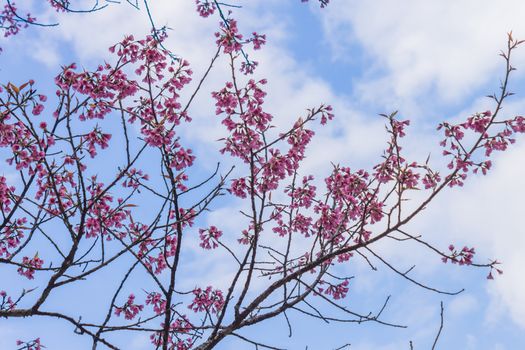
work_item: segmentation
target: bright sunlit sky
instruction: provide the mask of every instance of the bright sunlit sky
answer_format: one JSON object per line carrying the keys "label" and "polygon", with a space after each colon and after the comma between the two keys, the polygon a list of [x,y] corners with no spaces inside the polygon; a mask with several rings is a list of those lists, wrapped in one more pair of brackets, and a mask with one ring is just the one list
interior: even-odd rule
{"label": "bright sunlit sky", "polygon": [[[233,12],[242,33],[256,31],[267,35],[267,46],[249,55],[260,63],[255,78],[268,78],[267,110],[273,114],[277,125],[288,125],[308,108],[324,103],[333,105],[336,117],[327,128],[317,131],[302,171],[321,177],[330,173],[330,162],[366,169],[378,162],[385,143],[384,119],[377,115],[398,110],[403,119],[413,120],[404,147],[413,160],[424,161],[429,153],[440,165],[439,135],[435,129],[439,121],[462,121],[472,113],[492,108],[492,102],[484,96],[497,92],[504,69],[504,61],[497,55],[506,45],[506,33],[512,30],[516,38],[525,38],[525,0],[418,0],[376,1],[332,0],[328,8],[320,9],[316,1],[304,5],[298,0],[248,0],[231,2],[243,6]],[[417,287],[391,273],[377,261],[379,271],[373,272],[365,264],[349,267],[349,272],[355,276],[347,300],[349,305],[364,313],[378,310],[387,296],[392,297],[384,316],[385,320],[409,325],[407,329],[395,329],[375,324],[323,324],[294,315],[294,337],[288,340],[286,323],[279,319],[250,330],[247,334],[288,349],[333,349],[348,342],[354,350],[383,349],[408,349],[412,339],[415,349],[430,349],[439,325],[439,302],[444,301],[445,312],[444,327],[437,349],[510,350],[525,348],[525,230],[522,221],[525,211],[525,138],[521,137],[507,152],[495,156],[493,170],[486,176],[470,177],[464,188],[446,191],[408,228],[445,250],[449,244],[475,246],[480,263],[496,258],[503,262],[504,274],[493,281],[486,280],[487,271],[443,264],[438,257],[415,245],[385,242],[376,248],[404,271],[416,264],[412,276],[432,286],[448,290],[466,289],[457,296],[437,295]],[[18,7],[32,13],[42,22],[60,22],[59,26],[51,28],[29,28],[14,38],[0,39],[0,81],[20,83],[32,78],[52,95],[52,80],[62,65],[76,61],[81,67],[92,68],[110,57],[107,48],[131,33],[140,38],[149,30],[149,24],[145,12],[135,10],[123,1],[95,14],[57,14],[41,7],[41,0],[18,0]],[[150,6],[156,23],[172,28],[165,46],[190,62],[197,78],[201,76],[216,49],[213,34],[219,23],[219,17],[203,19],[195,12],[194,0],[154,0]],[[194,148],[203,169],[214,168],[220,145],[215,141],[223,136],[209,92],[220,87],[228,78],[226,61],[219,61],[190,112],[194,120],[182,133]],[[77,343],[79,337],[63,338],[61,334],[73,332],[59,321],[33,320],[8,321],[0,319],[0,349],[12,349],[16,339],[40,336],[49,349],[82,349],[85,343]],[[509,88],[516,93],[503,108],[506,116],[525,114],[525,46],[512,59],[516,69]],[[236,215],[238,208],[233,204],[217,207],[207,220],[221,220],[229,230],[239,229],[238,223],[223,219]],[[130,336],[126,349],[149,349],[147,335]],[[221,275],[220,264],[208,269],[205,261],[194,272],[217,280]],[[219,349],[252,349],[247,344],[226,341]],[[10,282],[0,279],[0,290]]]}

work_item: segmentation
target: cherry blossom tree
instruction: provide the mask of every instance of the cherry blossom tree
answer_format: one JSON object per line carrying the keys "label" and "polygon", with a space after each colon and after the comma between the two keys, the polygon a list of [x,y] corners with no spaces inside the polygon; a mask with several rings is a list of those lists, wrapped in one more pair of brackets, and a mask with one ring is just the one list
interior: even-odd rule
{"label": "cherry blossom tree", "polygon": [[[375,251],[376,242],[390,239],[416,242],[443,262],[485,268],[489,280],[502,273],[497,261],[479,262],[474,247],[442,247],[429,244],[423,236],[410,233],[406,228],[442,192],[463,185],[471,175],[490,172],[492,155],[515,143],[514,135],[525,132],[524,116],[503,116],[502,105],[509,96],[508,81],[513,69],[510,57],[521,42],[509,35],[507,47],[501,54],[506,65],[499,93],[492,96],[493,109],[474,113],[460,124],[441,123],[437,129],[443,136],[440,146],[449,168],[437,170],[430,162],[407,159],[402,144],[410,123],[394,113],[384,115],[387,134],[384,151],[371,169],[353,169],[346,165],[330,164],[322,187],[300,167],[316,130],[335,118],[330,104],[311,108],[286,129],[276,130],[271,122],[275,117],[265,110],[265,80],[251,79],[257,65],[246,52],[263,48],[267,36],[255,32],[247,37],[222,2],[197,0],[196,9],[200,17],[221,17],[216,36],[217,51],[195,88],[182,98],[194,76],[188,62],[163,47],[166,31],[154,28],[151,35],[139,40],[129,35],[109,49],[114,58],[92,70],[78,68],[74,63],[63,67],[55,78],[55,96],[39,93],[38,82],[4,82],[0,91],[0,145],[5,162],[0,179],[0,261],[2,269],[16,271],[19,278],[0,290],[0,317],[6,319],[34,317],[56,318],[72,325],[75,333],[92,340],[92,348],[120,349],[118,333],[147,332],[153,349],[212,349],[228,337],[235,337],[257,348],[279,349],[276,345],[248,338],[241,330],[281,315],[291,330],[288,314],[295,313],[328,322],[373,322],[389,327],[403,327],[400,323],[384,320],[382,314],[390,299],[386,298],[379,312],[361,314],[344,305],[352,290],[352,277],[340,272],[356,260],[373,258],[409,282],[436,293],[449,294],[459,293],[436,289],[413,278]],[[192,170],[199,162],[179,131],[191,127],[191,105],[220,55],[227,58],[230,71],[223,88],[211,94],[224,130],[221,153],[232,159],[236,167],[226,168],[218,164],[214,172],[205,176]],[[190,290],[181,289],[179,278],[190,266],[184,262],[186,253],[212,257],[225,251],[234,272],[225,290],[206,282]],[[112,285],[95,320],[83,317],[75,299],[67,300],[67,312],[47,307],[50,299],[64,287],[73,292],[102,273],[110,273]],[[220,222],[204,224],[209,210],[229,197],[243,203],[238,220],[247,224],[240,232],[227,232]],[[6,2],[0,22],[7,36],[36,21],[31,15],[19,16],[14,3]],[[18,349],[41,349],[46,340],[36,333],[34,340],[19,340]],[[58,11],[73,11],[69,1],[49,0]],[[318,304],[336,307],[338,315],[330,314]],[[139,289],[131,282],[139,277],[144,282]],[[405,204],[410,197],[419,202]]]}

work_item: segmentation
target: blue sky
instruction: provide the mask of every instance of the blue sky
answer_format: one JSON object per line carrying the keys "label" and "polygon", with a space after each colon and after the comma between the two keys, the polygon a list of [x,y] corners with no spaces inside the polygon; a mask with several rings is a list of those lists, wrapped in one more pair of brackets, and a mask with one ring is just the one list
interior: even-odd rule
{"label": "blue sky", "polygon": [[[399,109],[401,116],[413,120],[406,143],[407,153],[415,159],[424,160],[430,151],[439,163],[438,140],[435,127],[441,120],[463,120],[471,113],[491,108],[491,103],[484,96],[497,91],[504,66],[497,53],[506,46],[506,33],[512,29],[516,38],[525,38],[525,3],[519,0],[481,1],[380,0],[375,2],[335,0],[325,9],[298,1],[250,0],[234,12],[243,33],[258,31],[267,34],[268,46],[252,55],[261,64],[255,76],[268,78],[268,110],[275,116],[277,125],[286,125],[309,108],[324,102],[334,105],[336,118],[330,126],[317,132],[303,170],[320,178],[329,173],[331,160],[354,168],[369,167],[377,162],[385,143],[383,120],[377,115]],[[446,323],[437,349],[518,349],[525,346],[525,281],[523,277],[525,233],[521,220],[524,208],[525,142],[522,138],[505,154],[496,156],[494,170],[485,177],[471,178],[463,189],[447,191],[408,227],[442,248],[450,244],[476,246],[479,259],[496,258],[503,262],[504,274],[494,281],[486,281],[486,271],[441,264],[440,259],[412,246],[386,242],[376,248],[391,261],[406,269],[415,264],[414,276],[434,286],[449,290],[466,289],[459,296],[449,297],[425,291],[392,274],[383,265],[376,273],[361,263],[348,266],[348,273],[355,275],[347,301],[349,305],[364,313],[379,309],[386,297],[392,295],[384,320],[409,325],[408,329],[395,329],[375,324],[331,324],[327,326],[295,315],[294,337],[288,339],[286,323],[280,318],[249,330],[245,334],[291,349],[332,349],[351,342],[351,349],[407,349],[411,339],[415,349],[429,349],[439,326],[439,302],[444,301]],[[27,7],[40,19],[61,22],[56,28],[30,28],[13,39],[0,41],[4,51],[0,56],[0,75],[2,82],[21,82],[31,78],[52,95],[50,83],[61,65],[77,61],[80,66],[93,67],[110,57],[107,48],[129,32],[141,37],[149,29],[146,15],[124,4],[111,6],[96,14],[57,15],[38,7],[38,1],[27,1]],[[173,28],[166,46],[189,60],[198,77],[214,52],[214,37],[219,18],[203,19],[195,14],[193,0],[157,0],[152,6],[155,21]],[[199,160],[199,171],[205,172],[214,166],[222,130],[214,115],[213,101],[208,94],[228,80],[226,63],[222,61],[217,65],[191,111],[194,122],[181,134],[194,147]],[[61,322],[41,319],[0,321],[0,349],[12,349],[16,339],[40,336],[49,349],[87,348],[86,343]],[[510,115],[525,114],[525,48],[521,48],[513,62],[518,69],[510,86],[517,95],[507,102],[504,110]],[[206,258],[191,266],[186,278],[190,286],[196,274],[219,285],[227,282],[228,267]],[[225,201],[203,221],[213,223],[236,214],[240,207],[237,202]],[[146,336],[126,338],[126,349],[148,349]],[[228,340],[218,349],[250,349],[246,344]],[[0,270],[0,289],[4,289],[14,275]],[[49,302],[59,308],[70,291],[65,290]],[[88,288],[95,288],[112,276],[100,275]],[[232,232],[241,228],[237,222],[225,222],[226,228]],[[79,296],[88,296],[92,291],[86,288]]]}

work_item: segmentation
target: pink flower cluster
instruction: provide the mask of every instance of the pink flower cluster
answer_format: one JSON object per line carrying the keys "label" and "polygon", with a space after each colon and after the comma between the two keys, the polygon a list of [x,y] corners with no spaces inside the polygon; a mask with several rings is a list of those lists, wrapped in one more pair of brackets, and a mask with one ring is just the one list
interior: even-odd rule
{"label": "pink flower cluster", "polygon": [[[168,52],[159,47],[159,41],[150,35],[146,40],[135,40],[132,36],[128,36],[120,43],[114,46],[110,50],[115,53],[124,64],[139,63],[135,73],[142,78],[142,83],[147,83],[146,90],[151,89],[152,84],[156,83],[161,89],[162,93],[155,97],[141,95],[140,102],[136,107],[128,108],[128,112],[131,116],[128,121],[133,122],[139,118],[141,125],[141,132],[146,143],[150,146],[160,148],[165,154],[170,166],[179,172],[191,166],[195,158],[191,150],[181,146],[177,140],[174,128],[183,121],[191,121],[179,102],[179,91],[190,82],[192,72],[187,61],[179,60],[177,64],[172,62]],[[132,86],[139,86],[140,82],[133,82]]]}
{"label": "pink flower cluster", "polygon": [[38,254],[34,254],[36,255],[32,258],[26,257],[28,256],[23,257],[22,264],[24,266],[20,266],[17,271],[20,275],[27,277],[29,279],[34,279],[34,277],[35,269],[39,269],[43,266],[44,261],[38,257]]}
{"label": "pink flower cluster", "polygon": [[196,288],[193,290],[194,298],[192,303],[187,307],[195,312],[205,312],[214,314],[219,312],[222,308],[224,304],[224,299],[222,291],[217,289],[213,290],[211,286],[208,286],[204,291],[200,288]]}
{"label": "pink flower cluster", "polygon": [[253,32],[251,37],[245,42],[250,43],[254,44],[253,45],[253,49],[256,50],[258,50],[262,48],[262,46],[266,44],[266,35],[264,34],[258,34],[257,32]]}
{"label": "pink flower cluster", "polygon": [[[122,111],[130,123],[140,122],[143,139],[149,146],[161,149],[169,166],[180,173],[175,174],[176,187],[180,190],[187,190],[183,183],[189,178],[183,171],[192,165],[195,158],[190,149],[181,146],[174,129],[181,121],[191,121],[178,101],[180,91],[190,80],[191,72],[186,61],[173,62],[166,51],[160,48],[158,41],[151,36],[137,41],[132,37],[128,37],[110,49],[119,59],[117,65],[104,64],[92,72],[87,71],[79,72],[74,64],[65,67],[55,80],[58,98],[82,101],[70,116],[64,107],[54,113],[56,123],[77,114],[80,120],[103,119],[113,110],[121,108],[121,103],[134,95],[138,103],[128,104],[134,107],[123,107]],[[9,147],[14,155],[7,161],[21,171],[27,170],[30,175],[37,174],[35,199],[42,202],[41,207],[52,216],[61,215],[70,210],[77,202],[77,172],[87,170],[78,154],[85,150],[93,159],[99,150],[110,146],[111,135],[97,126],[75,138],[81,142],[72,154],[67,154],[58,146],[63,155],[62,160],[55,159],[44,166],[44,158],[51,147],[55,145],[55,127],[51,128],[43,121],[39,123],[42,134],[41,138],[26,124],[20,121],[10,122],[12,118],[10,111],[0,113],[0,147]],[[102,236],[109,240],[115,237],[122,239],[128,235],[134,240],[151,234],[146,226],[133,222],[126,224],[132,213],[127,208],[134,206],[120,199],[115,201],[104,185],[94,178],[86,187],[87,199],[85,220],[74,227],[77,233],[88,238]],[[139,253],[147,265],[158,274],[167,268],[167,258],[175,255],[177,241],[175,235],[169,235],[162,243],[148,238],[141,243]],[[26,218],[16,218],[4,226],[0,235],[0,256],[9,256],[9,251],[19,246],[24,234]],[[19,87],[9,84],[5,87],[10,96],[19,96],[20,101],[27,97],[27,105],[33,105],[33,115],[41,115],[47,98],[43,95],[34,93],[32,81]],[[0,177],[0,209],[8,215],[13,205],[15,189],[7,184],[5,177]],[[142,182],[148,180],[148,175],[133,168],[119,175],[125,186],[137,191]],[[19,272],[29,278],[33,278],[34,270],[42,265],[41,259],[26,259]],[[183,227],[192,224],[194,212],[180,209]],[[127,78],[127,66],[135,66],[135,73],[140,75],[138,80]],[[22,91],[26,86],[31,86],[30,92]],[[150,95],[143,92],[159,90]],[[152,247],[157,254],[151,254]]]}
{"label": "pink flower cluster", "polygon": [[[21,29],[26,28],[32,23],[36,23],[36,18],[32,16],[28,13],[24,18],[18,13],[18,9],[14,1],[9,3],[4,5],[3,9],[0,12],[0,28],[3,32],[5,37],[16,35],[20,32]],[[51,6],[57,11],[65,11],[69,4],[69,0],[48,0]],[[0,53],[2,50],[0,47]]]}
{"label": "pink flower cluster", "polygon": [[27,218],[21,217],[10,221],[6,221],[0,233],[0,257],[4,256],[9,258],[10,254],[10,250],[17,248],[20,244],[21,240],[24,236],[25,225],[27,222]]}
{"label": "pink flower cluster", "polygon": [[473,248],[464,247],[459,251],[455,249],[454,245],[450,245],[448,248],[450,252],[449,256],[444,256],[441,260],[445,263],[450,260],[453,264],[457,263],[460,265],[471,265],[473,261],[472,260],[475,254],[475,249]]}
{"label": "pink flower cluster", "polygon": [[216,8],[216,6],[214,2],[209,0],[196,0],[196,9],[200,16],[205,18],[211,15],[215,12]]}
{"label": "pink flower cluster", "polygon": [[41,350],[46,347],[41,344],[40,338],[36,338],[36,339],[26,342],[19,340],[16,341],[16,345],[18,346],[17,350]]}
{"label": "pink flower cluster", "polygon": [[333,117],[329,106],[323,107],[319,110],[311,113],[307,120],[299,119],[288,133],[279,135],[278,141],[285,140],[290,147],[285,153],[277,147],[265,146],[266,141],[263,136],[272,127],[270,123],[273,117],[263,110],[264,98],[267,94],[261,89],[267,80],[254,81],[250,79],[245,87],[239,90],[233,83],[228,82],[224,88],[212,94],[216,101],[216,115],[226,114],[221,123],[227,127],[229,135],[225,140],[225,147],[220,151],[242,160],[251,167],[253,173],[257,175],[257,180],[252,187],[246,178],[233,179],[229,191],[238,197],[245,198],[249,192],[260,193],[277,189],[281,181],[290,176],[298,169],[300,161],[304,159],[306,147],[314,135],[313,131],[305,128],[306,122],[313,120],[315,114],[321,114],[321,122]]}
{"label": "pink flower cluster", "polygon": [[195,209],[186,210],[180,207],[178,213],[179,215],[177,221],[177,212],[174,210],[170,210],[168,219],[176,221],[170,223],[169,226],[172,231],[161,238],[154,239],[149,237],[151,234],[146,232],[148,228],[143,224],[141,229],[142,233],[138,232],[133,235],[137,238],[141,238],[142,240],[139,246],[138,256],[144,263],[148,270],[156,274],[162,273],[168,266],[167,259],[176,255],[178,243],[177,236],[174,232],[178,230],[179,224],[181,229],[192,226],[195,215]]}
{"label": "pink flower cluster", "polygon": [[125,73],[121,70],[122,66],[112,67],[109,63],[99,67],[93,72],[84,71],[79,73],[75,72],[76,68],[76,64],[72,64],[63,68],[62,72],[55,78],[55,82],[58,88],[56,92],[57,96],[68,96],[70,89],[81,94],[88,96],[92,99],[91,103],[83,105],[83,112],[78,116],[81,121],[89,119],[102,119],[112,111],[112,107],[124,98],[134,95],[138,90],[136,82],[128,79]]}
{"label": "pink flower cluster", "polygon": [[12,2],[10,4],[6,4],[3,9],[0,13],[0,28],[4,33],[4,37],[7,37],[18,34],[22,28],[27,28],[29,23],[35,22],[36,18],[32,17],[28,13],[23,20],[19,18],[18,19],[16,3]]}
{"label": "pink flower cluster", "polygon": [[496,260],[497,261],[492,262],[492,265],[491,263],[489,274],[487,275],[487,279],[492,280],[494,279],[493,271],[495,270],[498,275],[502,275],[503,274],[503,270],[500,269],[495,267],[495,265],[501,264]]}
{"label": "pink flower cluster", "polygon": [[427,168],[427,172],[422,179],[422,182],[426,190],[427,189],[435,188],[440,181],[442,180],[440,175],[439,172],[435,172],[433,171],[429,168]]}
{"label": "pink flower cluster", "polygon": [[14,309],[16,305],[10,296],[8,296],[6,292],[2,290],[0,290],[0,299],[1,297],[0,306],[0,311],[9,311]]}
{"label": "pink flower cluster", "polygon": [[253,225],[250,225],[248,230],[246,230],[246,229],[241,232],[241,239],[240,237],[237,241],[241,244],[246,245],[249,245],[253,238],[253,233],[248,232],[251,231],[253,231]]}
{"label": "pink flower cluster", "polygon": [[[11,211],[11,207],[13,195],[15,191],[15,187],[7,184],[7,180],[4,176],[0,176],[0,211],[5,214],[7,214]],[[0,141],[1,139],[1,130],[2,126],[0,126]]]}
{"label": "pink flower cluster", "polygon": [[126,303],[121,307],[115,307],[115,314],[118,318],[121,314],[124,314],[125,319],[130,320],[134,319],[138,313],[142,311],[144,306],[143,305],[135,304],[135,298],[134,294],[130,294]]}
{"label": "pink flower cluster", "polygon": [[49,0],[50,5],[58,12],[65,12],[67,11],[69,6],[70,6],[70,0]]}
{"label": "pink flower cluster", "polygon": [[[384,214],[382,209],[384,205],[377,197],[377,193],[369,185],[370,180],[368,172],[361,170],[353,173],[349,167],[335,167],[331,175],[325,181],[330,197],[334,203],[332,206],[320,203],[315,206],[314,211],[321,215],[316,223],[316,227],[321,229],[325,237],[339,241],[344,238],[339,232],[344,232],[351,222],[357,220],[363,220],[364,224],[369,222],[372,224],[378,222],[383,218]],[[367,236],[365,233],[363,236],[366,240]]]}
{"label": "pink flower cluster", "polygon": [[[72,194],[72,189],[76,187],[75,174],[75,169],[71,166],[76,163],[71,157],[66,156],[61,167],[57,164],[53,164],[50,166],[51,172],[42,166],[37,166],[38,173],[37,184],[37,190],[35,195],[35,199],[39,200],[43,198],[47,199],[45,204],[47,212],[52,215],[59,215],[61,208],[65,210],[71,208],[74,204]],[[86,169],[81,165],[81,171]],[[51,177],[49,173],[53,174]]]}
{"label": "pink flower cluster", "polygon": [[152,305],[154,313],[158,315],[159,315],[165,312],[166,308],[166,300],[163,299],[160,293],[154,292],[148,294],[145,303],[148,305]]}
{"label": "pink flower cluster", "polygon": [[126,174],[127,178],[123,181],[122,186],[125,187],[129,188],[138,189],[141,183],[141,182],[148,181],[149,179],[149,175],[144,173],[142,170],[139,170],[135,168],[131,168]]}
{"label": "pink flower cluster", "polygon": [[[193,226],[195,217],[196,217],[196,212],[193,208],[189,210],[187,210],[183,208],[179,208],[179,220],[178,222],[173,224],[172,226],[175,230],[177,224],[180,223],[180,224],[182,228],[191,227]],[[170,219],[175,219],[177,218],[175,210],[171,210],[169,216]]]}
{"label": "pink flower cluster", "polygon": [[291,198],[290,209],[295,209],[298,211],[291,217],[291,221],[287,222],[283,219],[282,213],[286,208],[277,206],[272,215],[272,219],[275,220],[276,224],[272,231],[282,236],[295,232],[299,232],[308,238],[312,233],[313,225],[313,217],[304,215],[297,210],[300,208],[309,208],[316,199],[316,187],[310,183],[314,179],[312,175],[303,177],[302,184],[300,187],[295,188],[291,185],[286,187],[285,191]]}
{"label": "pink flower cluster", "polygon": [[[395,180],[402,185],[404,189],[416,189],[420,179],[420,175],[415,169],[423,167],[414,162],[407,164],[406,160],[400,155],[402,148],[399,144],[399,139],[406,135],[405,128],[410,125],[410,121],[406,120],[397,120],[394,114],[387,116],[389,123],[386,129],[390,135],[390,139],[388,146],[383,155],[384,161],[374,166],[374,170],[373,177],[381,184],[385,184]],[[437,184],[439,177],[429,175],[425,180],[425,186],[429,186]],[[432,172],[428,169],[429,174]]]}
{"label": "pink flower cluster", "polygon": [[318,288],[319,293],[323,293],[330,296],[334,299],[337,300],[345,298],[349,290],[348,286],[350,282],[346,279],[342,282],[337,284],[333,284],[326,281],[320,281],[320,285],[326,284],[328,285],[327,289],[322,287]]}
{"label": "pink flower cluster", "polygon": [[218,246],[218,240],[222,235],[222,231],[221,231],[215,226],[210,226],[210,228],[208,229],[199,229],[199,236],[201,240],[200,246],[203,248],[208,250],[217,248]]}
{"label": "pink flower cluster", "polygon": [[[16,170],[20,170],[27,169],[31,175],[40,170],[42,166],[40,163],[45,155],[44,149],[54,144],[54,138],[51,137],[46,140],[36,138],[32,130],[23,121],[19,120],[12,123],[8,123],[11,118],[9,110],[0,113],[0,147],[10,148],[12,156],[6,160],[9,165],[15,165]],[[15,88],[11,84],[10,90],[14,92]],[[18,87],[15,91],[20,91]]]}
{"label": "pink flower cluster", "polygon": [[83,230],[88,238],[96,237],[100,235],[105,236],[107,240],[111,240],[111,233],[113,229],[118,229],[123,228],[123,224],[126,218],[128,218],[130,214],[129,210],[127,210],[121,205],[119,200],[116,207],[112,207],[113,200],[113,196],[104,190],[104,184],[96,181],[96,177],[92,177],[91,182],[87,187],[87,190],[90,196],[87,203],[89,209],[86,217],[84,227],[77,226],[77,231]]}
{"label": "pink flower cluster", "polygon": [[288,186],[285,191],[293,200],[291,204],[291,208],[302,208],[300,207],[309,208],[316,197],[316,186],[312,185],[311,183],[315,178],[311,175],[307,176],[304,176],[302,180],[302,186],[297,188],[292,188],[292,186]]}
{"label": "pink flower cluster", "polygon": [[252,74],[258,65],[258,62],[249,59],[244,50],[244,45],[251,43],[254,50],[259,50],[266,42],[266,35],[253,32],[251,36],[248,39],[244,40],[242,34],[240,34],[237,26],[237,22],[233,19],[225,19],[220,24],[220,31],[215,33],[217,46],[222,49],[223,53],[228,54],[234,54],[241,53],[244,60],[241,64],[240,71],[245,74]]}
{"label": "pink flower cluster", "polygon": [[[447,167],[455,172],[450,179],[449,186],[462,186],[470,170],[474,173],[481,172],[484,176],[492,166],[492,162],[488,159],[494,151],[505,151],[509,145],[515,142],[513,135],[517,133],[525,133],[525,118],[521,116],[517,116],[513,118],[501,121],[495,121],[495,117],[490,110],[481,113],[477,113],[469,117],[466,122],[455,125],[450,124],[446,122],[442,123],[438,126],[438,130],[443,129],[445,137],[439,144],[444,148],[443,155],[448,156],[452,158]],[[468,130],[479,137],[479,141],[470,149],[465,145],[465,137]],[[485,157],[480,157],[474,158],[472,153],[480,148],[484,148],[484,153]],[[503,126],[498,130],[489,133],[490,126]]]}
{"label": "pink flower cluster", "polygon": [[[40,115],[44,109],[44,105],[38,103],[36,104],[35,104],[32,110],[32,114],[36,116]],[[45,130],[45,127],[44,128]]]}
{"label": "pink flower cluster", "polygon": [[107,134],[103,132],[97,127],[83,137],[82,142],[86,144],[85,148],[86,148],[92,159],[97,155],[96,147],[97,145],[104,149],[109,146],[109,141],[111,138],[111,134]]}
{"label": "pink flower cluster", "polygon": [[221,32],[216,32],[215,35],[217,39],[216,41],[217,45],[223,49],[223,53],[227,54],[231,53],[238,52],[242,49],[242,40],[243,36],[239,32],[237,26],[237,22],[233,19],[229,19],[219,25],[221,26]]}
{"label": "pink flower cluster", "polygon": [[[168,349],[173,350],[187,350],[191,349],[193,345],[193,341],[191,337],[187,337],[182,340],[181,334],[186,334],[193,330],[194,327],[186,316],[187,315],[180,315],[180,317],[170,324],[168,336]],[[163,336],[162,332],[154,332],[150,337],[151,343],[159,349],[162,345]],[[164,328],[164,324],[161,322],[161,328]]]}
{"label": "pink flower cluster", "polygon": [[[160,242],[156,240],[151,239],[147,239],[141,242],[138,256],[143,260],[146,267],[155,274],[160,274],[168,267],[167,263],[167,259],[175,255],[177,247],[177,236],[173,235],[168,235],[165,239],[161,239]],[[156,248],[158,252],[155,257],[152,253],[152,248]],[[160,243],[163,241],[163,245]]]}

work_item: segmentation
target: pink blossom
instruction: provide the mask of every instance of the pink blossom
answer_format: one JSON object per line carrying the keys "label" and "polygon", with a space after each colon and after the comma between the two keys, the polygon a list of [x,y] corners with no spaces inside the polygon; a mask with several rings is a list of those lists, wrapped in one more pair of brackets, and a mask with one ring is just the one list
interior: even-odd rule
{"label": "pink blossom", "polygon": [[261,48],[265,43],[266,45],[266,35],[262,34],[258,34],[257,32],[253,32],[252,35],[252,37],[247,41],[252,43],[255,51],[256,50],[261,49]]}
{"label": "pink blossom", "polygon": [[20,266],[17,270],[19,274],[24,276],[31,280],[31,279],[35,279],[34,278],[35,269],[41,269],[44,262],[44,261],[38,257],[38,254],[34,254],[36,255],[31,259],[27,256],[23,257],[22,264],[24,266]]}
{"label": "pink blossom", "polygon": [[348,286],[349,282],[346,278],[344,281],[338,284],[332,284],[323,280],[319,285],[328,284],[328,288],[319,288],[319,292],[324,292],[324,294],[332,296],[333,299],[337,300],[345,298],[349,290]]}
{"label": "pink blossom", "polygon": [[193,289],[194,298],[192,302],[188,307],[195,312],[200,312],[205,311],[211,313],[215,313],[219,312],[222,308],[224,304],[224,298],[221,290],[216,289],[214,291],[210,285],[204,291],[200,288]]}
{"label": "pink blossom", "polygon": [[221,22],[220,27],[221,31],[214,34],[217,38],[216,42],[218,46],[222,48],[224,53],[227,54],[240,51],[242,49],[242,45],[241,41],[243,37],[242,34],[238,33],[237,22],[233,19],[227,19],[225,22]]}
{"label": "pink blossom", "polygon": [[44,110],[44,106],[41,104],[37,104],[39,103],[35,104],[34,109],[33,107],[32,114],[35,115],[40,115],[43,110]]}
{"label": "pink blossom", "polygon": [[457,263],[460,265],[470,265],[474,262],[472,260],[475,254],[475,249],[473,248],[464,247],[459,251],[455,249],[454,245],[450,244],[448,248],[450,252],[450,254],[442,258],[442,260],[445,264],[449,259],[453,264]]}
{"label": "pink blossom", "polygon": [[6,292],[2,290],[0,290],[0,299],[1,297],[0,304],[0,311],[9,311],[14,309],[16,305],[15,303],[10,296],[8,296]]}
{"label": "pink blossom", "polygon": [[19,346],[16,350],[41,350],[46,347],[41,344],[40,338],[36,338],[36,339],[30,341],[24,342],[26,341],[18,340],[16,341],[16,345]]}
{"label": "pink blossom", "polygon": [[121,307],[115,307],[115,316],[119,316],[123,313],[124,313],[125,319],[130,320],[134,319],[138,313],[142,311],[143,309],[143,305],[135,304],[134,299],[135,301],[135,297],[134,294],[130,294],[126,303]]}
{"label": "pink blossom", "polygon": [[203,248],[208,250],[217,248],[218,246],[218,239],[222,236],[222,232],[218,228],[214,226],[210,226],[210,228],[208,229],[199,229],[199,234],[201,241],[200,246]]}
{"label": "pink blossom", "polygon": [[17,15],[18,11],[15,2],[10,3],[5,5],[3,9],[0,13],[0,30],[3,30],[5,38],[11,36],[18,34],[21,29],[28,27],[28,22],[34,22],[36,19],[28,14],[27,13],[26,18],[22,19],[18,18]]}
{"label": "pink blossom", "polygon": [[146,299],[146,304],[148,305],[152,305],[153,307],[154,312],[158,315],[159,315],[165,312],[166,308],[166,302],[167,301],[162,298],[160,293],[152,292],[153,293],[149,293]]}
{"label": "pink blossom", "polygon": [[206,0],[196,0],[197,10],[200,16],[205,18],[211,15],[215,12],[216,8],[216,4],[212,1]]}

